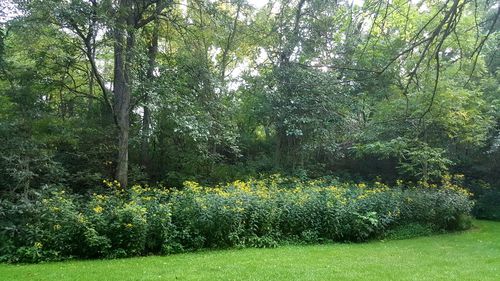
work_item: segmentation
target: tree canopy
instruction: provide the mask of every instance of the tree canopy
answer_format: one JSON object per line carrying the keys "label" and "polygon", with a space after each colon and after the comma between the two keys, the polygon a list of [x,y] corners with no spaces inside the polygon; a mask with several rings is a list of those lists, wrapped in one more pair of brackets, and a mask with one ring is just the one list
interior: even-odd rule
{"label": "tree canopy", "polygon": [[500,6],[493,0],[405,0],[383,1],[270,0],[257,9],[253,1],[239,0],[70,0],[66,1],[12,0],[2,4],[8,13],[0,28],[0,193],[18,193],[48,184],[64,184],[79,192],[86,192],[106,179],[117,179],[124,190],[131,183],[161,183],[178,187],[185,179],[211,183],[274,173],[312,177],[335,174],[394,181],[400,178],[415,181],[433,182],[450,173],[465,174],[470,180],[481,180],[497,186],[500,182],[500,78],[499,74]]}

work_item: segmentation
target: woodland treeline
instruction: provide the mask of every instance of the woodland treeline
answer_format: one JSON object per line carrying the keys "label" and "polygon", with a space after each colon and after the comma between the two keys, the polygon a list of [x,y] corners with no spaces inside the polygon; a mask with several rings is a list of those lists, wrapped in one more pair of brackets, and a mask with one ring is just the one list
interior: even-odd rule
{"label": "woodland treeline", "polygon": [[368,0],[363,2],[316,0],[272,0],[260,8],[245,0],[66,0],[12,0],[1,5],[6,16],[0,30],[0,192],[20,193],[54,184],[67,186],[77,192],[89,192],[102,184],[103,179],[116,179],[124,189],[134,183],[180,186],[185,180],[213,183],[277,173],[305,178],[333,175],[350,179],[437,182],[446,174],[463,174],[471,187],[498,188],[500,181],[500,85],[498,48],[500,41],[500,7],[495,0]]}

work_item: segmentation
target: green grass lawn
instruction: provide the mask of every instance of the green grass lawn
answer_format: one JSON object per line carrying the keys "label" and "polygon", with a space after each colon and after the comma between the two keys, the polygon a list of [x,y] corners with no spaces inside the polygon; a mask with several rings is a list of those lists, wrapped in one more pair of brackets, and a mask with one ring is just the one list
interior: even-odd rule
{"label": "green grass lawn", "polygon": [[175,255],[162,257],[158,256],[113,260],[74,261],[31,265],[0,265],[0,280],[52,280],[56,281],[73,280],[297,280],[493,280],[500,280],[500,222],[476,221],[474,229],[464,232],[403,240],[357,244],[335,244],[308,246],[288,246],[275,249],[253,249],[210,251]]}

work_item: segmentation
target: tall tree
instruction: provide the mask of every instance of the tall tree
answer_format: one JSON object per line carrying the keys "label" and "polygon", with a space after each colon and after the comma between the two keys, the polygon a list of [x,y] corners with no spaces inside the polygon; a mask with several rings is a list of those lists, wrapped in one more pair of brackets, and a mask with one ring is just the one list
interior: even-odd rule
{"label": "tall tree", "polygon": [[[166,0],[135,1],[129,0],[92,0],[88,1],[74,0],[67,2],[31,0],[27,2],[20,2],[20,7],[22,7],[29,13],[45,16],[48,20],[64,28],[68,29],[78,36],[83,45],[82,50],[86,55],[91,66],[91,72],[101,89],[103,101],[108,105],[111,112],[118,131],[117,141],[118,139],[115,177],[122,188],[126,188],[128,181],[128,166],[129,134],[132,90],[133,84],[133,70],[135,65],[136,37],[137,31],[156,19],[172,1]],[[113,73],[112,90],[108,87],[104,78],[105,76],[99,68],[96,53],[97,46],[96,39],[100,30],[106,30],[111,32],[114,52],[113,59]]]}

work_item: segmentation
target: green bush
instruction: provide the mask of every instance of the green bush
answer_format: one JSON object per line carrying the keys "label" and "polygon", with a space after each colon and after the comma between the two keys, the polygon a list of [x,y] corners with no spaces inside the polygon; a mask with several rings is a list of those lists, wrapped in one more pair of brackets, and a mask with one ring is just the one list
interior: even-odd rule
{"label": "green bush", "polygon": [[435,231],[462,230],[470,227],[470,213],[472,206],[469,192],[445,180],[440,186],[423,184],[411,187],[401,185],[391,188],[381,183],[365,184],[344,183],[329,179],[305,181],[287,178],[273,177],[263,180],[237,181],[220,186],[206,187],[194,182],[186,182],[184,188],[180,190],[134,186],[125,192],[118,189],[116,183],[108,182],[109,192],[78,197],[59,188],[48,188],[27,198],[0,202],[0,255],[2,260],[12,262],[33,262],[74,258],[120,257],[142,255],[150,253],[165,254],[205,248],[236,247],[275,247],[282,241],[313,243],[329,241],[351,241],[358,242],[379,237],[402,238],[428,234],[430,230]]}
{"label": "green bush", "polygon": [[[17,262],[35,262],[43,260],[56,260],[78,255],[84,228],[78,221],[79,207],[77,197],[67,194],[64,190],[44,188],[38,193],[29,194],[15,201],[1,201],[0,219],[2,223],[0,231],[0,239],[3,243],[0,254],[2,258]],[[14,253],[11,257],[8,253]]]}

